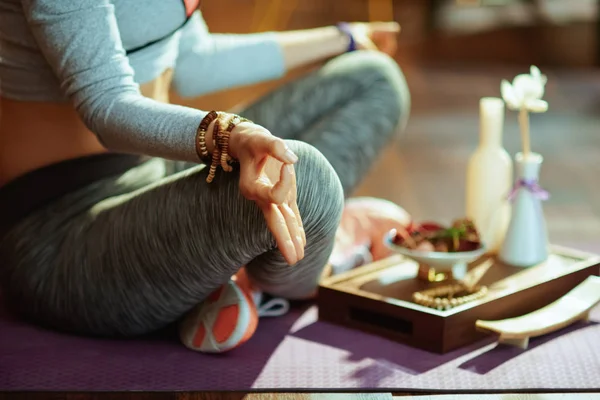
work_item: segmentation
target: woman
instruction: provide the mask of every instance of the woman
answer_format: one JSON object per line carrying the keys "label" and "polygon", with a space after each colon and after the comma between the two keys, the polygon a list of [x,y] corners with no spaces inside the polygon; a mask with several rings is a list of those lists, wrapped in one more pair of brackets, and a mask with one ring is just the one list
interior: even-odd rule
{"label": "woman", "polygon": [[[193,0],[148,0],[143,3],[120,0],[0,0],[0,73],[2,120],[0,131],[0,208],[2,212],[0,259],[4,296],[22,315],[39,324],[73,333],[106,336],[129,336],[147,333],[182,319],[181,338],[188,347],[202,351],[225,351],[246,341],[256,327],[256,303],[248,296],[251,288],[291,300],[311,297],[331,252],[344,203],[393,134],[404,126],[410,104],[405,81],[393,60],[377,51],[363,51],[380,42],[383,50],[394,51],[397,25],[347,24],[303,31],[241,35],[210,35]],[[322,69],[271,93],[241,112],[242,120],[224,112],[210,112],[168,104],[168,90],[171,85],[183,96],[196,96],[230,87],[278,78],[294,68],[334,57]]]}

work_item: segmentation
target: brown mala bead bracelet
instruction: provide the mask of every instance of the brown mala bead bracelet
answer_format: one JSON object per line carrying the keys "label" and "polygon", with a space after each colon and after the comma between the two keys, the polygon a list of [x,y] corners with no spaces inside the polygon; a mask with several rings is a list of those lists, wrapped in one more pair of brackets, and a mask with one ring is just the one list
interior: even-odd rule
{"label": "brown mala bead bracelet", "polygon": [[219,114],[215,111],[210,111],[203,119],[200,124],[197,131],[196,138],[196,152],[201,161],[207,164],[210,162],[210,157],[207,149],[206,140],[206,135],[209,125],[219,117]]}
{"label": "brown mala bead bracelet", "polygon": [[[230,173],[233,169],[229,163],[236,161],[229,155],[229,139],[234,128],[239,124],[243,122],[252,122],[247,119],[234,114],[222,113],[218,113],[215,111],[210,111],[201,122],[197,131],[196,138],[196,151],[201,161],[208,165],[210,163],[209,173],[207,177],[207,182],[210,183],[215,179],[217,168],[220,166],[225,171]],[[209,154],[206,142],[206,134],[211,123],[214,123],[212,140],[213,144],[213,150],[212,155]]]}
{"label": "brown mala bead bracelet", "polygon": [[220,156],[220,150],[216,143],[216,138],[220,130],[220,120],[216,119],[213,129],[213,141],[215,145],[213,149],[212,158],[208,176],[207,178],[207,182],[210,183],[213,181],[216,175],[216,171],[219,164]]}
{"label": "brown mala bead bracelet", "polygon": [[229,118],[227,129],[223,130],[219,130],[216,139],[218,146],[221,151],[220,158],[220,162],[221,166],[224,171],[229,172],[233,169],[229,164],[232,160],[228,152],[229,150],[229,141],[232,130],[241,122],[241,117],[234,115]]}
{"label": "brown mala bead bracelet", "polygon": [[452,285],[446,285],[414,293],[413,296],[413,301],[418,304],[423,306],[440,310],[447,310],[457,306],[483,298],[488,292],[488,288],[485,286],[478,287],[470,291],[462,284],[454,284]]}

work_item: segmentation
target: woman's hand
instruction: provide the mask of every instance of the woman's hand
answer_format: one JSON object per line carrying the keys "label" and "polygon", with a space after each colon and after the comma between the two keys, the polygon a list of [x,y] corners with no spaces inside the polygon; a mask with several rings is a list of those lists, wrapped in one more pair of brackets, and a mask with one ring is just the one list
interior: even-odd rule
{"label": "woman's hand", "polygon": [[240,190],[243,196],[250,200],[255,201],[262,211],[265,217],[267,225],[274,236],[278,246],[288,264],[294,265],[304,257],[304,248],[306,244],[306,238],[296,200],[297,196],[296,179],[294,165],[298,158],[286,145],[283,140],[274,136],[266,129],[253,123],[245,122],[236,126],[232,132],[229,145],[229,151],[231,156],[240,162]]}
{"label": "woman's hand", "polygon": [[400,31],[400,25],[396,22],[373,22],[369,23],[351,23],[351,30],[357,44],[357,48],[361,49],[378,50],[390,56],[395,56],[397,49],[397,37]]}

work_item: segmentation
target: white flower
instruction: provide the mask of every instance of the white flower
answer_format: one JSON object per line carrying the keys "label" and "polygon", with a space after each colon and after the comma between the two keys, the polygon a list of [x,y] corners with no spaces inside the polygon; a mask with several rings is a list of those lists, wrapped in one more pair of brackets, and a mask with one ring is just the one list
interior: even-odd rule
{"label": "white flower", "polygon": [[540,70],[535,66],[531,66],[530,70],[530,74],[521,74],[516,76],[513,81],[512,85],[506,80],[502,80],[501,85],[501,93],[504,100],[508,107],[514,110],[520,110],[524,108],[528,111],[537,113],[544,112],[548,109],[548,103],[541,99],[544,94],[544,90],[547,80],[546,76],[541,74]]}

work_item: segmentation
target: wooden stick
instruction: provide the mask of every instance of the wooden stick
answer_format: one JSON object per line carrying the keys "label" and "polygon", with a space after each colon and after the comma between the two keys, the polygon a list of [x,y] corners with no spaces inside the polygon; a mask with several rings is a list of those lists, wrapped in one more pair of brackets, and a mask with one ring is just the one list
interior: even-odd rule
{"label": "wooden stick", "polygon": [[491,257],[484,262],[478,265],[469,271],[463,279],[461,283],[468,290],[466,291],[472,292],[479,282],[487,272],[494,264],[494,261]]}
{"label": "wooden stick", "polygon": [[526,159],[531,150],[530,147],[530,132],[529,115],[527,109],[523,107],[520,111],[519,116],[519,122],[521,134],[523,154]]}

